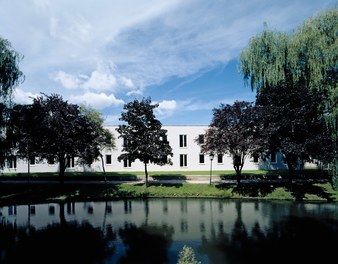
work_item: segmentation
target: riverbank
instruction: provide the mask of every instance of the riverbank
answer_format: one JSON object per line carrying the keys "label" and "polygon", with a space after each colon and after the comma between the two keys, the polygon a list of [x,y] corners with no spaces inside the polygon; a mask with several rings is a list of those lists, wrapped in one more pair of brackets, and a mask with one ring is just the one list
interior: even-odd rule
{"label": "riverbank", "polygon": [[137,181],[73,181],[67,181],[63,184],[53,181],[5,181],[0,181],[0,205],[55,202],[62,201],[66,202],[70,201],[105,200],[135,198],[175,197],[194,198],[198,197],[232,199],[257,199],[280,200],[326,202],[338,202],[338,194],[327,181],[320,180],[312,181],[299,179],[294,181],[292,185],[285,181],[280,179],[270,180],[243,180],[241,185],[237,186],[236,182],[232,180],[215,180],[210,184],[208,177],[203,177],[191,179],[151,179],[147,188],[143,180]]}

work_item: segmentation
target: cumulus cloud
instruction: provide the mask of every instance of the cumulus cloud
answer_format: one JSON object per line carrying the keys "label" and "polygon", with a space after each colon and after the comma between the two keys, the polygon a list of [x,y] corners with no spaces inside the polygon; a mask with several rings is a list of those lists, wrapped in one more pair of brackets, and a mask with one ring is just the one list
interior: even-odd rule
{"label": "cumulus cloud", "polygon": [[91,89],[97,91],[102,91],[111,90],[116,87],[117,83],[117,79],[112,73],[96,70],[94,70],[89,77],[84,74],[70,74],[63,71],[58,71],[51,76],[53,80],[60,83],[64,88],[71,89]]}
{"label": "cumulus cloud", "polygon": [[98,109],[102,109],[111,106],[119,106],[123,104],[124,104],[124,100],[118,99],[112,94],[108,95],[104,93],[96,93],[88,92],[84,94],[76,96],[71,96],[72,101],[74,101],[77,103],[88,105],[94,108]]}
{"label": "cumulus cloud", "polygon": [[167,116],[171,116],[173,114],[177,107],[177,104],[175,100],[164,100],[158,103],[159,104],[158,108],[155,109],[156,113],[157,114],[161,116],[162,118]]}
{"label": "cumulus cloud", "polygon": [[35,94],[30,92],[27,92],[21,89],[17,88],[14,91],[13,96],[14,94],[14,102],[18,104],[31,104],[33,102],[33,98],[40,96],[39,94]]}
{"label": "cumulus cloud", "polygon": [[62,86],[68,89],[76,89],[80,87],[82,81],[76,76],[67,73],[63,71],[59,71],[52,75],[52,77],[55,81],[60,82]]}
{"label": "cumulus cloud", "polygon": [[95,90],[108,90],[112,88],[113,87],[115,87],[117,82],[115,76],[109,73],[105,72],[93,71],[91,74],[90,78],[85,82],[83,83],[83,87],[86,88],[91,88]]}

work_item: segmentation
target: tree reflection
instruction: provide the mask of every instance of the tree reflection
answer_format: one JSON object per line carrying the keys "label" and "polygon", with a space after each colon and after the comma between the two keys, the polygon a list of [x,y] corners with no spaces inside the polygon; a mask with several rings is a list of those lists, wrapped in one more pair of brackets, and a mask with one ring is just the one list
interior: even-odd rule
{"label": "tree reflection", "polygon": [[286,263],[292,261],[297,261],[303,263],[324,263],[336,257],[336,253],[335,248],[338,242],[338,220],[330,220],[314,218],[289,216],[277,222],[273,222],[268,230],[262,229],[257,222],[249,233],[242,220],[240,203],[236,203],[237,217],[232,230],[229,234],[224,233],[221,228],[217,234],[212,232],[210,238],[203,237],[200,252],[207,254],[212,264],[213,263]]}
{"label": "tree reflection", "polygon": [[118,263],[168,263],[168,249],[172,242],[172,236],[174,232],[173,227],[169,227],[166,225],[159,226],[157,225],[150,225],[144,224],[139,227],[133,224],[125,224],[124,228],[120,228],[119,235],[123,242],[126,248],[126,252],[124,256],[122,256]]}
{"label": "tree reflection", "polygon": [[115,251],[112,241],[116,240],[116,234],[111,230],[103,233],[100,229],[95,228],[88,223],[79,224],[75,222],[65,224],[63,221],[63,224],[52,224],[43,229],[30,228],[28,233],[26,227],[17,227],[12,224],[0,223],[0,262],[3,263],[104,263],[105,259],[113,255]]}

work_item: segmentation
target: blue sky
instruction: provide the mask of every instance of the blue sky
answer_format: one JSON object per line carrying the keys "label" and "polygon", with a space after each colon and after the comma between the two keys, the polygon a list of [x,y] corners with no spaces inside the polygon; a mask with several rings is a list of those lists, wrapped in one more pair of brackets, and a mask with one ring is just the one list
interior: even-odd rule
{"label": "blue sky", "polygon": [[0,37],[10,40],[14,49],[25,57],[19,65],[25,76],[25,81],[15,89],[15,101],[19,103],[31,103],[31,98],[39,96],[41,92],[48,94],[57,93],[71,103],[88,105],[101,112],[107,125],[117,125],[124,104],[132,100],[150,96],[154,103],[160,103],[155,116],[165,125],[208,125],[212,117],[212,109],[223,103],[231,104],[236,100],[254,101],[256,95],[249,87],[245,87],[242,75],[237,70],[238,58],[241,51],[247,47],[251,38],[263,31],[265,21],[270,29],[289,32],[296,29],[308,18],[337,5],[337,0],[168,0],[87,0],[83,1],[67,0],[0,0]]}

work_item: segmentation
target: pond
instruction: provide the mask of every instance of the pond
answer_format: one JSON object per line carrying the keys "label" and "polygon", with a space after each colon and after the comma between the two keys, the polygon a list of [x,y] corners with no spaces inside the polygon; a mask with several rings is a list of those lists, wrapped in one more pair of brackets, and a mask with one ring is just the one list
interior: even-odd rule
{"label": "pond", "polygon": [[50,203],[6,206],[0,207],[0,263],[177,263],[179,253],[185,244],[193,249],[197,259],[202,263],[285,263],[298,260],[304,263],[326,262],[337,257],[338,233],[338,203],[289,202],[211,199],[171,199],[125,200],[61,203]]}

